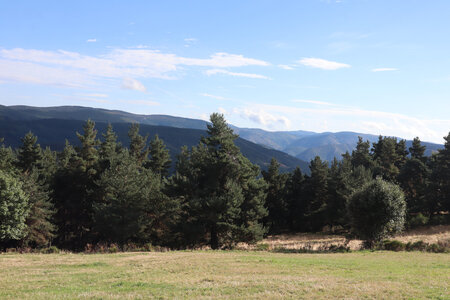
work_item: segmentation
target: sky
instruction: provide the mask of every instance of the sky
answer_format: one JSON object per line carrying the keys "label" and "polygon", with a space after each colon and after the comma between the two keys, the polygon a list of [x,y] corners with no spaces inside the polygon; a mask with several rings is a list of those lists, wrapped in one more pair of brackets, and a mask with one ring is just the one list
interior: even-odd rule
{"label": "sky", "polygon": [[0,1],[0,104],[42,106],[77,105],[121,110],[141,114],[164,114],[206,120],[213,111],[223,113],[229,123],[241,127],[261,128],[267,130],[305,130],[319,132],[350,131],[401,137],[410,139],[417,136],[424,141],[441,143],[450,130],[450,4],[449,0],[419,1],[348,0],[256,1],[170,1],[25,1]]}

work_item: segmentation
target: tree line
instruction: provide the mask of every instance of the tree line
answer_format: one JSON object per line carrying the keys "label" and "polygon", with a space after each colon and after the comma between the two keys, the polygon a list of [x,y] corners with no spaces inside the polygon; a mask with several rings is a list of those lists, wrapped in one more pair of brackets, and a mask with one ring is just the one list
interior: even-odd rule
{"label": "tree line", "polygon": [[129,131],[129,147],[122,147],[110,124],[99,140],[94,121],[89,120],[84,124],[82,133],[77,133],[81,145],[76,147],[66,142],[64,149],[59,152],[41,148],[32,132],[25,134],[19,149],[0,146],[0,248],[21,247],[40,248],[52,245],[71,250],[83,250],[88,244],[109,243],[124,245],[129,243],[161,245],[177,249],[209,245],[214,249],[232,247],[239,242],[254,243],[267,234],[329,230],[347,231],[369,241],[375,241],[403,229],[405,223],[411,225],[432,222],[442,223],[449,222],[448,213],[450,209],[450,133],[445,139],[445,147],[430,157],[424,156],[425,148],[417,137],[408,150],[404,140],[382,136],[373,144],[360,138],[355,150],[329,163],[317,157],[310,162],[310,175],[303,174],[299,168],[289,173],[279,173],[280,164],[273,158],[266,170],[262,171],[243,156],[233,141],[237,138],[221,114],[213,113],[205,135],[193,148],[183,147],[175,163],[175,171],[170,175],[171,159],[163,141],[156,135],[150,141],[139,133],[139,124],[131,124]]}

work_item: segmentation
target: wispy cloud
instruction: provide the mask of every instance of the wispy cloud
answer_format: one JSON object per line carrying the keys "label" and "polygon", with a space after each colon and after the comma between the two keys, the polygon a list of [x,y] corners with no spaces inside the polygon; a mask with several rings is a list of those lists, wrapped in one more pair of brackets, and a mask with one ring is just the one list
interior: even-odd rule
{"label": "wispy cloud", "polygon": [[316,58],[304,58],[298,61],[298,63],[299,63],[306,66],[327,70],[335,70],[343,68],[348,68],[352,67],[348,64],[330,61],[324,59]]}
{"label": "wispy cloud", "polygon": [[375,72],[379,72],[392,71],[396,71],[399,69],[395,68],[375,68],[370,71]]}
{"label": "wispy cloud", "polygon": [[211,98],[219,100],[226,100],[226,98],[221,96],[214,95],[206,93],[201,93],[200,95],[202,96]]}
{"label": "wispy cloud", "polygon": [[[133,78],[137,79],[146,78],[176,79],[176,72],[180,66],[210,67],[217,68],[227,68],[251,66],[269,66],[268,62],[235,54],[221,53],[212,54],[209,58],[190,58],[148,49],[113,49],[104,55],[94,56],[83,55],[79,53],[61,50],[55,51],[47,51],[18,48],[14,49],[0,49],[0,80],[7,81],[15,81],[73,87],[85,85],[91,85],[101,79],[112,79]],[[253,78],[264,78],[260,75]],[[239,73],[230,72],[230,75]],[[250,76],[240,75],[246,77]]]}
{"label": "wispy cloud", "polygon": [[[422,119],[405,115],[404,114],[362,109],[355,107],[331,106],[333,107],[302,107],[249,103],[245,106],[234,110],[243,118],[254,122],[260,125],[272,124],[268,129],[285,130],[287,126],[279,122],[269,120],[288,120],[284,123],[290,124],[290,128],[315,131],[327,131],[333,128],[333,131],[349,131],[369,133],[378,135],[394,136],[411,139],[419,135],[421,140],[439,143],[443,143],[443,136],[447,135],[450,127],[450,120]],[[266,117],[270,115],[275,118]],[[262,116],[266,116],[265,120]]]}
{"label": "wispy cloud", "polygon": [[290,129],[291,121],[287,117],[267,112],[266,110],[259,108],[255,108],[247,107],[245,108],[236,108],[233,112],[240,115],[243,118],[247,119],[260,125],[265,126],[269,128],[279,128],[280,124],[284,129]]}
{"label": "wispy cloud", "polygon": [[271,79],[268,77],[263,75],[250,73],[246,73],[232,72],[227,70],[221,69],[211,69],[204,72],[208,75],[224,74],[232,76],[241,77],[251,78],[258,79]]}
{"label": "wispy cloud", "polygon": [[146,92],[146,87],[139,81],[132,78],[124,78],[121,87],[124,89],[134,90],[144,92]]}
{"label": "wispy cloud", "polygon": [[96,42],[97,42],[97,39],[89,39],[85,41],[89,43]]}
{"label": "wispy cloud", "polygon": [[293,70],[294,68],[288,65],[279,64],[278,67],[285,70]]}
{"label": "wispy cloud", "polygon": [[335,104],[328,102],[319,101],[313,100],[295,99],[293,99],[292,102],[301,103],[305,103],[319,105],[334,106]]}

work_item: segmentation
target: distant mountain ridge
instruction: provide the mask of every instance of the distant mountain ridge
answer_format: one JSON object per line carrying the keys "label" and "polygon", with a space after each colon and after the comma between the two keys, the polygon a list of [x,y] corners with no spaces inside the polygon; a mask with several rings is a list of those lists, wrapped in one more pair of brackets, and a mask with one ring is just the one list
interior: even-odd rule
{"label": "distant mountain ridge", "polygon": [[[280,131],[272,132],[254,128],[241,128],[230,125],[241,138],[268,148],[281,151],[293,156],[303,161],[309,161],[318,155],[324,160],[330,161],[335,157],[340,158],[343,153],[352,151],[356,146],[359,135],[372,143],[378,140],[378,135],[350,132],[330,132],[318,133],[307,131]],[[26,121],[46,119],[85,120],[89,118],[97,122],[126,123],[137,123],[156,126],[166,126],[179,128],[205,130],[208,122],[202,120],[164,115],[148,115],[136,114],[115,110],[75,106],[46,107],[16,106],[0,106],[0,118]],[[444,146],[440,144],[422,142],[427,148],[426,154],[428,155]],[[407,141],[407,146],[411,146],[411,141]]]}
{"label": "distant mountain ridge", "polygon": [[[14,120],[0,115],[0,137],[5,138],[4,143],[8,146],[17,147],[21,145],[20,139],[30,130],[38,137],[38,143],[43,147],[49,146],[54,150],[62,150],[66,140],[75,145],[79,145],[79,141],[76,135],[76,132],[82,133],[84,120],[62,119],[45,119],[23,120]],[[201,137],[206,135],[206,130],[140,124],[140,134],[144,136],[148,135],[149,139],[153,138],[156,133],[163,140],[170,153],[172,161],[172,171],[177,157],[181,150],[181,147],[185,145],[191,147],[198,144]],[[241,138],[237,138],[235,143],[240,149],[244,156],[248,158],[252,163],[259,165],[262,169],[266,169],[269,164],[273,156],[280,164],[281,171],[291,171],[298,166],[304,173],[309,174],[308,163],[280,151],[273,149],[264,147]],[[129,144],[128,133],[130,123],[122,122],[117,123],[111,123],[119,141],[125,146]],[[105,132],[108,123],[96,121],[96,128],[98,131],[98,138],[101,138],[101,133]]]}

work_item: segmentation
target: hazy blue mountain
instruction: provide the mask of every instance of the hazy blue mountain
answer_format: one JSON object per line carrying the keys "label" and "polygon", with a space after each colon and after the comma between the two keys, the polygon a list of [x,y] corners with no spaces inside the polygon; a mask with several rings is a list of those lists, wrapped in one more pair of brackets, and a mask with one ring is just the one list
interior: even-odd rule
{"label": "hazy blue mountain", "polygon": [[[355,147],[358,140],[358,136],[361,136],[372,143],[378,140],[378,136],[369,134],[350,132],[340,132],[334,133],[330,132],[320,133],[316,133],[308,131],[281,131],[273,132],[252,128],[241,128],[231,125],[235,132],[239,134],[241,138],[268,148],[285,152],[303,161],[308,162],[317,155],[323,159],[330,161],[335,157],[340,158],[343,153],[352,151]],[[14,120],[18,120],[27,121],[43,119],[54,119],[77,120],[85,121],[89,118],[97,122],[126,123],[138,123],[159,126],[165,126],[189,129],[198,129],[202,130],[206,129],[207,122],[202,120],[193,119],[163,115],[146,115],[134,114],[122,111],[74,106],[48,107],[44,108],[25,106],[4,106],[0,105],[0,119],[7,118]],[[427,147],[426,155],[431,155],[432,151],[436,151],[444,146],[443,145],[423,142]],[[407,141],[408,148],[411,144],[411,141]],[[257,156],[254,152],[253,156]]]}
{"label": "hazy blue mountain", "polygon": [[[28,120],[14,120],[0,116],[0,137],[4,137],[6,146],[18,147],[21,143],[20,139],[30,130],[38,137],[38,143],[43,147],[49,146],[54,150],[62,150],[66,139],[73,145],[78,145],[79,141],[75,132],[82,132],[82,127],[85,121],[79,120],[46,119]],[[143,136],[148,135],[150,140],[156,133],[164,141],[170,152],[173,162],[176,160],[176,157],[180,152],[181,147],[185,145],[189,147],[197,145],[201,137],[207,135],[204,130],[163,126],[159,126],[140,124],[140,132]],[[236,144],[244,155],[253,163],[258,165],[265,170],[273,156],[280,162],[282,171],[290,171],[299,166],[304,173],[309,173],[309,168],[307,163],[285,153],[277,150],[264,147],[241,138],[237,138]],[[122,123],[112,123],[114,130],[118,136],[119,140],[124,146],[128,146],[128,132],[130,123],[120,122]],[[101,133],[106,130],[107,123],[103,122],[96,122],[96,128],[98,131],[98,137],[101,138]]]}
{"label": "hazy blue mountain", "polygon": [[[351,132],[339,132],[335,133],[328,132],[324,133],[319,133],[312,135],[301,137],[286,147],[281,149],[283,151],[296,157],[309,162],[312,159],[316,156],[320,156],[323,160],[332,161],[334,157],[341,158],[341,155],[347,151],[351,153],[355,148],[360,135],[365,141],[368,140],[372,143],[378,141],[379,136],[367,134]],[[430,155],[439,149],[443,148],[443,145],[425,142],[421,142],[427,147],[425,155]],[[408,140],[406,144],[408,149],[411,145],[412,141]]]}

